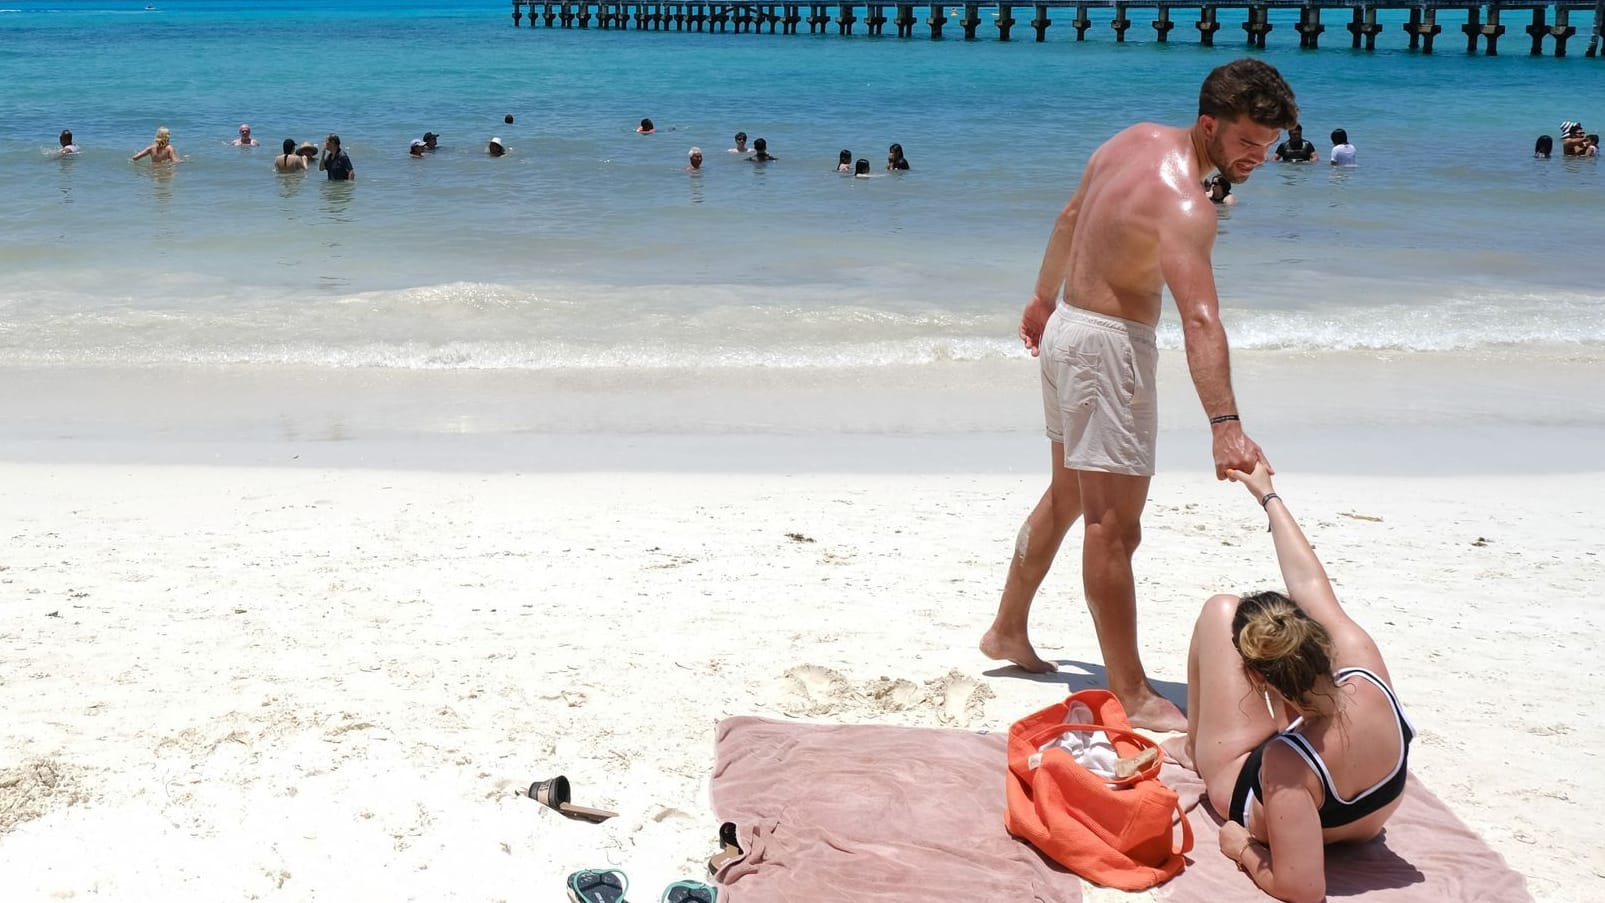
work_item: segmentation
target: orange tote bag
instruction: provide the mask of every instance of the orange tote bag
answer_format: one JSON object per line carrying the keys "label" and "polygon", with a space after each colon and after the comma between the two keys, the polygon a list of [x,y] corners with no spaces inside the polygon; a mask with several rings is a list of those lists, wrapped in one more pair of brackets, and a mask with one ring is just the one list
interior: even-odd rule
{"label": "orange tote bag", "polygon": [[[1109,691],[1094,689],[1074,693],[1064,701],[1019,720],[1009,731],[1006,829],[1079,876],[1100,885],[1127,891],[1140,891],[1167,881],[1183,870],[1183,854],[1192,849],[1192,832],[1175,792],[1157,778],[1164,755],[1153,741],[1132,731],[1121,703]],[[1042,748],[1064,734],[1076,731],[1104,731],[1122,759],[1154,749],[1152,762],[1128,777],[1111,780],[1092,773],[1059,745]],[[1078,701],[1090,707],[1093,723],[1065,723],[1070,704]],[[1181,844],[1174,845],[1174,822],[1180,819]]]}

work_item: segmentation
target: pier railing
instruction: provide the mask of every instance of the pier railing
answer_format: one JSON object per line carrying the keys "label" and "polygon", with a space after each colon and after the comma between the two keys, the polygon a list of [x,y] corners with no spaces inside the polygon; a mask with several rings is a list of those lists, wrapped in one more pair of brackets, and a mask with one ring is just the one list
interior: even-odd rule
{"label": "pier railing", "polygon": [[[1542,55],[1547,38],[1556,57],[1566,56],[1568,41],[1578,33],[1571,14],[1593,12],[1593,24],[1585,57],[1605,56],[1601,33],[1605,28],[1605,0],[1534,0],[1492,3],[1475,0],[1244,0],[1226,3],[1102,0],[1027,0],[1023,2],[905,2],[866,0],[843,2],[697,2],[639,0],[512,0],[512,18],[516,28],[527,14],[531,27],[619,30],[629,29],[679,32],[801,34],[800,25],[807,24],[809,34],[852,35],[860,22],[866,35],[912,38],[921,22],[917,13],[924,12],[930,39],[943,39],[951,11],[964,40],[978,40],[983,30],[982,10],[987,10],[998,40],[1009,41],[1016,24],[1033,29],[1036,43],[1046,41],[1053,14],[1069,11],[1074,18],[1057,20],[1075,31],[1075,41],[1084,41],[1093,24],[1091,10],[1113,10],[1109,23],[1119,43],[1135,25],[1132,12],[1151,11],[1156,42],[1165,43],[1176,24],[1173,12],[1197,10],[1196,28],[1202,46],[1215,46],[1220,10],[1243,10],[1246,46],[1264,48],[1272,26],[1270,10],[1298,10],[1298,20],[1294,27],[1301,48],[1316,49],[1326,29],[1322,12],[1349,15],[1345,26],[1354,49],[1373,50],[1384,26],[1377,21],[1377,10],[1406,10],[1409,18],[1402,24],[1410,50],[1430,54],[1444,26],[1437,21],[1440,11],[1465,17],[1460,27],[1468,53],[1497,54],[1499,41],[1508,30],[1504,20],[1530,16],[1530,23],[1519,29],[1530,39],[1530,55]],[[1033,17],[1025,22],[1015,18],[1015,12]]]}

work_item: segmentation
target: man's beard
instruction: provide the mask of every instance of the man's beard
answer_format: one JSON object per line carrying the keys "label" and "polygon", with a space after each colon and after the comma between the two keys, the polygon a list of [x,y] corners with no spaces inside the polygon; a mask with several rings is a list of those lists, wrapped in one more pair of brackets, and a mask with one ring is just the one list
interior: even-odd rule
{"label": "man's beard", "polygon": [[1222,178],[1231,183],[1236,183],[1238,180],[1235,174],[1231,172],[1231,162],[1226,156],[1224,144],[1218,135],[1209,140],[1206,145],[1206,152],[1209,162],[1220,174]]}

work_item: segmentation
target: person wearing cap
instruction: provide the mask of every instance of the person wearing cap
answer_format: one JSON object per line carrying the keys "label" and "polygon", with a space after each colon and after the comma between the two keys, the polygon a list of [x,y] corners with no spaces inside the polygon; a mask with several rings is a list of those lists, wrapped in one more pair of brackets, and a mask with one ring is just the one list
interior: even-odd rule
{"label": "person wearing cap", "polygon": [[423,139],[414,139],[410,142],[409,151],[409,156],[416,158],[422,158],[428,149],[426,144]]}
{"label": "person wearing cap", "polygon": [[492,137],[489,142],[487,148],[487,153],[492,157],[499,157],[506,154],[506,149],[499,137]]}
{"label": "person wearing cap", "polygon": [[1581,156],[1585,154],[1586,138],[1581,122],[1567,121],[1561,124],[1562,150],[1564,156]]}
{"label": "person wearing cap", "polygon": [[688,152],[688,171],[700,171],[703,160],[703,154],[700,148],[693,146]]}
{"label": "person wearing cap", "polygon": [[435,152],[438,148],[438,134],[431,131],[425,133],[422,137],[422,141],[426,152]]}
{"label": "person wearing cap", "polygon": [[319,164],[319,170],[327,173],[327,178],[331,181],[354,181],[355,177],[354,167],[347,154],[343,151],[338,134],[330,134],[327,138]]}
{"label": "person wearing cap", "polygon": [[1302,125],[1296,123],[1287,130],[1287,140],[1276,148],[1273,159],[1279,162],[1319,162],[1319,155],[1312,143],[1303,138]]}
{"label": "person wearing cap", "polygon": [[1330,136],[1333,146],[1330,156],[1330,165],[1337,166],[1352,167],[1357,165],[1357,153],[1355,147],[1350,143],[1345,129],[1339,128],[1333,131]]}
{"label": "person wearing cap", "polygon": [[300,144],[294,153],[307,161],[309,167],[312,160],[318,157],[319,153],[316,145],[309,141]]}
{"label": "person wearing cap", "polygon": [[304,172],[309,168],[307,158],[297,153],[295,140],[286,138],[282,144],[282,153],[274,158],[274,170],[279,173]]}
{"label": "person wearing cap", "polygon": [[728,149],[728,153],[741,154],[746,154],[748,151],[747,143],[748,137],[744,131],[739,131],[734,135],[735,147]]}
{"label": "person wearing cap", "polygon": [[233,146],[248,147],[254,147],[259,145],[258,141],[252,137],[250,125],[242,123],[239,127],[239,137],[232,142]]}

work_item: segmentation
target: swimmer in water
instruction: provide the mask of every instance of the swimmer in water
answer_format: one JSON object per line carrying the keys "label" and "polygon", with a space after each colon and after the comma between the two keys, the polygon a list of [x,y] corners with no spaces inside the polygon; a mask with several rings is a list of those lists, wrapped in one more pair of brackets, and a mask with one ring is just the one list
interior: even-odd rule
{"label": "swimmer in water", "polygon": [[131,157],[131,161],[136,161],[148,157],[155,163],[171,162],[175,163],[182,162],[171,142],[170,131],[166,126],[158,128],[153,143]]}

